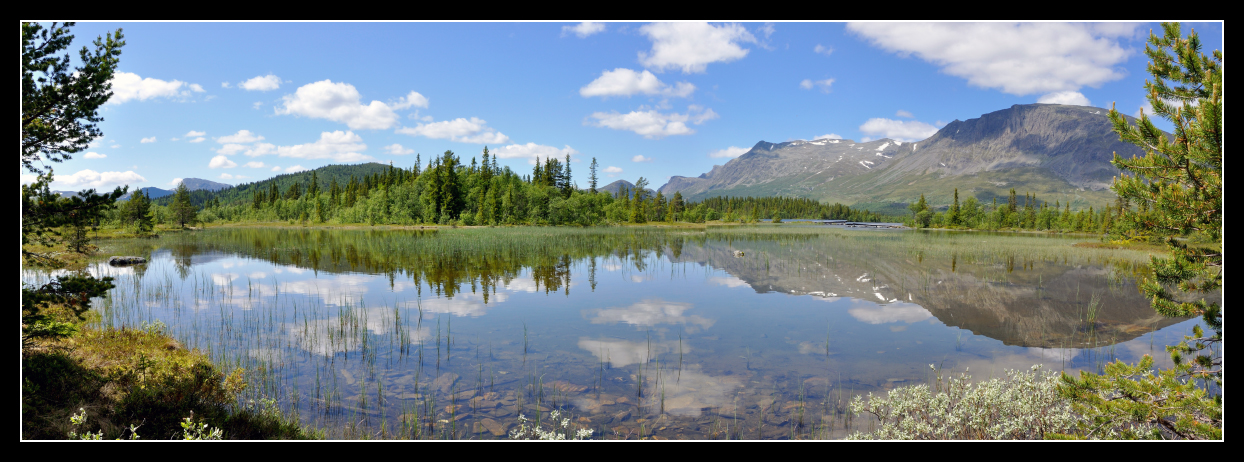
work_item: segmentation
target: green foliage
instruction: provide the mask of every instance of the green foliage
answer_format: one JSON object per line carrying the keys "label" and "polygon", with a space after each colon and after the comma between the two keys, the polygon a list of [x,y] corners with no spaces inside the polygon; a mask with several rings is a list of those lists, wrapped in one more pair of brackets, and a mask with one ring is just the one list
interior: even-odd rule
{"label": "green foliage", "polygon": [[1145,355],[1138,365],[1129,365],[1119,361],[1106,365],[1103,376],[1081,371],[1079,379],[1063,373],[1060,392],[1072,401],[1074,410],[1085,418],[1079,425],[1077,436],[1086,438],[1135,439],[1145,438],[1222,439],[1222,394],[1210,394],[1182,376],[1187,371],[1182,368],[1173,368],[1154,373],[1152,356]]}
{"label": "green foliage", "polygon": [[21,23],[22,61],[22,87],[21,118],[22,144],[21,165],[32,173],[44,173],[33,164],[43,159],[55,162],[71,159],[70,154],[85,150],[92,140],[104,136],[95,124],[103,120],[98,114],[98,110],[112,95],[110,82],[119,62],[120,48],[125,45],[121,29],[95,40],[93,53],[84,46],[79,53],[80,66],[71,70],[69,54],[55,56],[69,46],[74,37],[68,32],[73,23],[53,24],[47,29],[36,23]]}
{"label": "green foliage", "polygon": [[187,223],[194,223],[196,219],[198,211],[196,207],[191,202],[188,188],[184,184],[179,184],[173,197],[173,201],[169,206],[173,219],[179,226],[184,228]]}

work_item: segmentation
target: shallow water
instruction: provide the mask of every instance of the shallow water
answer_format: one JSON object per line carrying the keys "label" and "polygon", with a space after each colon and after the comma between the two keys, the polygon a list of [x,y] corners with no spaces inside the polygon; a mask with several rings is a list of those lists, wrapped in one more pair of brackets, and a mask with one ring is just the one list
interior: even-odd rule
{"label": "shallow water", "polygon": [[[596,438],[837,438],[868,425],[850,417],[846,404],[853,396],[929,381],[931,366],[984,378],[1041,363],[1046,370],[1097,370],[1111,360],[1136,361],[1143,353],[1168,362],[1163,348],[1190,331],[1196,321],[1157,316],[1134,286],[1146,254],[1071,247],[1090,238],[834,229],[820,226],[767,226],[700,230],[523,228],[426,231],[265,229],[223,228],[158,239],[104,242],[104,255],[146,255],[151,263],[126,269],[93,264],[91,273],[115,276],[117,288],[100,303],[103,326],[138,326],[160,320],[186,345],[207,352],[226,368],[245,367],[251,381],[246,400],[271,398],[334,437],[503,438],[523,417],[547,420],[550,409],[570,415],[573,428],[593,428]],[[27,281],[48,275],[26,270]]]}

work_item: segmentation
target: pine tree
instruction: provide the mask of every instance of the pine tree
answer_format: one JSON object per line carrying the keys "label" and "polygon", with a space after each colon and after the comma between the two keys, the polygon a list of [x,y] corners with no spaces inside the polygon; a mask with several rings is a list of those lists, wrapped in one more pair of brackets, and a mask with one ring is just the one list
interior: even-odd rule
{"label": "pine tree", "polygon": [[[1138,210],[1124,210],[1118,220],[1145,235],[1163,238],[1171,249],[1171,258],[1150,257],[1153,274],[1138,284],[1157,312],[1172,317],[1197,316],[1214,332],[1207,337],[1199,324],[1177,345],[1167,347],[1176,367],[1154,372],[1152,359],[1147,354],[1136,367],[1117,362],[1108,366],[1103,377],[1082,372],[1078,379],[1064,374],[1062,392],[1074,400],[1077,411],[1089,418],[1093,426],[1123,427],[1125,436],[1157,436],[1202,439],[1222,439],[1222,306],[1204,299],[1187,301],[1198,294],[1222,291],[1223,241],[1222,237],[1223,83],[1223,51],[1215,50],[1211,57],[1201,53],[1199,40],[1194,31],[1183,39],[1179,23],[1163,23],[1164,36],[1151,34],[1145,51],[1151,60],[1148,70],[1154,79],[1145,83],[1149,103],[1157,115],[1172,122],[1176,131],[1171,139],[1157,129],[1144,112],[1135,126],[1113,108],[1108,115],[1121,139],[1145,148],[1146,156],[1124,159],[1116,153],[1112,163],[1124,172],[1111,185],[1121,199],[1138,205]],[[1136,426],[1154,428],[1147,435],[1126,433]],[[1211,397],[1207,391],[1206,380],[1217,384]],[[1166,289],[1173,286],[1184,294],[1177,296]]]}
{"label": "pine tree", "polygon": [[589,185],[591,194],[595,194],[597,191],[598,178],[597,173],[598,165],[597,161],[595,157],[593,157],[590,167]]}
{"label": "pine tree", "polygon": [[174,221],[184,228],[187,223],[193,223],[197,215],[197,208],[190,202],[190,192],[182,182],[178,187],[174,195],[172,202],[169,207]]}

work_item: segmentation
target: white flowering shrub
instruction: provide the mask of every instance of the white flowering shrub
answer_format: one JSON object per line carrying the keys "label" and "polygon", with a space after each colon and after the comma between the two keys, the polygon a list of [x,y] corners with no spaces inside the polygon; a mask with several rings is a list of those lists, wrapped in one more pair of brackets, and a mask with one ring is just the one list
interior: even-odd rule
{"label": "white flowering shrub", "polygon": [[929,439],[1042,439],[1049,435],[1075,432],[1080,418],[1072,412],[1070,403],[1058,394],[1058,376],[1047,372],[1039,373],[1040,365],[1035,365],[1027,372],[1007,370],[1007,378],[975,383],[970,382],[971,376],[965,374],[943,381],[939,373],[933,390],[927,385],[917,385],[897,388],[889,392],[887,397],[873,397],[871,392],[866,400],[858,396],[849,403],[854,414],[868,413],[876,417],[880,427],[869,433],[854,432],[848,439],[884,439],[888,440]]}
{"label": "white flowering shrub", "polygon": [[570,419],[561,417],[560,410],[553,410],[549,415],[551,423],[548,430],[542,428],[544,424],[535,425],[521,413],[519,417],[519,427],[511,431],[509,437],[513,439],[520,439],[527,440],[531,439],[546,440],[581,440],[590,438],[593,433],[593,429],[580,429],[572,431]]}

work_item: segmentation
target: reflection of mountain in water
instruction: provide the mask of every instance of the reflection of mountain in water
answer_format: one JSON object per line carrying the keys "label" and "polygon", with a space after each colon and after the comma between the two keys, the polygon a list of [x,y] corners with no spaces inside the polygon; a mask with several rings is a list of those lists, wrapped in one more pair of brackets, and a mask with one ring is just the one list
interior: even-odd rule
{"label": "reflection of mountain in water", "polygon": [[[831,298],[848,297],[883,305],[876,309],[853,308],[852,315],[864,323],[911,322],[906,318],[919,317],[926,310],[946,325],[958,327],[1013,345],[1029,347],[1086,347],[1114,344],[1184,320],[1158,315],[1136,288],[1133,278],[1111,275],[1109,269],[1098,266],[1072,266],[1049,262],[1019,262],[1017,266],[944,262],[916,257],[874,255],[852,258],[852,252],[836,252],[835,245],[795,246],[757,240],[727,242],[710,238],[704,246],[684,245],[679,256],[667,255],[671,260],[707,264],[728,272],[732,278],[713,278],[710,282],[732,287],[745,284],[760,293],[773,292]],[[733,250],[743,250],[744,257],[734,257]]]}

